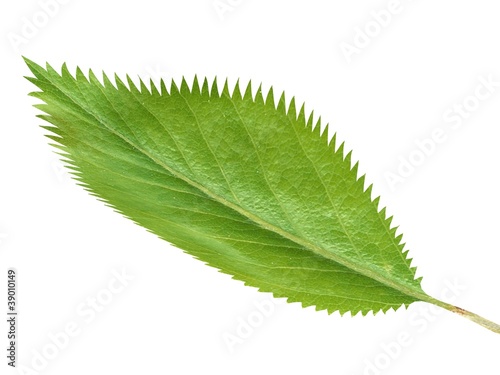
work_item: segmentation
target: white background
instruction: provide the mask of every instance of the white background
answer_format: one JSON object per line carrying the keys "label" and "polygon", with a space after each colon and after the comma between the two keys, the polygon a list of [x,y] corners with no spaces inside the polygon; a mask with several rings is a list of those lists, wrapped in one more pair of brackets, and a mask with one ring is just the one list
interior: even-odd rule
{"label": "white background", "polygon": [[[500,323],[498,268],[500,249],[498,238],[500,200],[497,181],[499,156],[500,86],[485,100],[476,100],[477,110],[470,111],[458,130],[443,120],[443,113],[472,98],[481,77],[500,82],[500,5],[495,0],[401,0],[398,12],[377,31],[373,14],[388,8],[389,1],[219,1],[229,7],[218,13],[212,0],[182,1],[119,1],[71,0],[45,11],[39,1],[30,1],[2,2],[0,14],[2,28],[0,162],[0,281],[5,285],[7,268],[17,268],[19,281],[19,321],[18,364],[30,369],[37,352],[53,354],[43,371],[19,373],[82,374],[216,373],[221,374],[440,374],[499,373],[500,336],[448,312],[427,311],[427,305],[416,303],[408,309],[369,317],[330,315],[272,299],[206,266],[113,212],[69,179],[49,144],[27,94],[35,88],[21,76],[30,74],[20,55],[58,67],[66,61],[72,70],[77,66],[157,79],[202,76],[249,80],[294,96],[330,124],[353,154],[400,227],[423,281],[424,290],[438,298],[452,281],[464,287],[454,294],[454,303]],[[445,130],[446,138],[393,190],[386,181],[387,172],[397,173],[401,158],[418,155],[416,141],[428,138],[437,127]],[[123,270],[134,277],[89,323],[78,311],[90,296],[104,296],[114,273]],[[231,351],[223,338],[235,334],[241,322],[260,314],[254,303],[271,300],[275,309]],[[50,334],[61,332],[72,321],[80,331],[56,353],[50,352]],[[369,44],[347,59],[341,48],[343,42],[354,46],[356,34],[368,26],[372,34]],[[399,351],[391,344],[405,331],[410,343]],[[0,330],[1,353],[7,352],[6,323]],[[0,374],[14,374],[1,354]],[[5,286],[0,295],[1,315],[6,307]],[[383,344],[394,348],[393,359],[384,353]]]}

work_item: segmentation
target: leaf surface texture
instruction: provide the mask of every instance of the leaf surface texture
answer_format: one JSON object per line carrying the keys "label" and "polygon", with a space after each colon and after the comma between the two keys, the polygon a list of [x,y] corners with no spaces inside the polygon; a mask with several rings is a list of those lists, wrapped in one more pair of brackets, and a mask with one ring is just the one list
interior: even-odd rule
{"label": "leaf surface texture", "polygon": [[34,77],[27,78],[41,90],[30,94],[44,102],[35,106],[45,113],[39,116],[50,124],[46,128],[75,176],[86,189],[120,213],[184,251],[246,284],[306,306],[352,314],[385,311],[420,300],[425,296],[401,242],[384,210],[378,210],[378,199],[371,200],[371,187],[365,190],[364,177],[358,178],[356,165],[352,166],[350,154],[344,154],[343,145],[336,145],[335,136],[329,143],[326,128],[321,135],[319,122],[313,123],[313,115],[306,116],[304,106],[298,109],[293,98],[288,104],[283,95],[275,105],[272,89],[264,96],[260,88],[253,97],[250,85],[241,94],[238,83],[230,94],[227,82],[220,94],[216,82],[199,84],[197,78],[190,86],[184,79],[179,88],[173,81],[168,90],[163,81],[158,89],[151,83],[149,89],[142,81],[138,88],[128,77],[126,84],[116,76],[113,82],[104,74],[102,85],[92,72],[86,77],[79,68],[73,77],[64,64],[61,74],[49,66],[44,68],[26,59]]}

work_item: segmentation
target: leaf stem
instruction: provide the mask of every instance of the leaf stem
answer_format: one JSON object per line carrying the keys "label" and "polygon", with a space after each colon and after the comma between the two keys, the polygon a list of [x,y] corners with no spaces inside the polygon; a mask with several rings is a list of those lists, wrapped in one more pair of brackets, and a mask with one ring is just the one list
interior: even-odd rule
{"label": "leaf stem", "polygon": [[493,332],[500,334],[500,324],[495,323],[476,314],[461,308],[433,298],[431,297],[427,302],[431,303],[466,318],[483,327],[488,329]]}

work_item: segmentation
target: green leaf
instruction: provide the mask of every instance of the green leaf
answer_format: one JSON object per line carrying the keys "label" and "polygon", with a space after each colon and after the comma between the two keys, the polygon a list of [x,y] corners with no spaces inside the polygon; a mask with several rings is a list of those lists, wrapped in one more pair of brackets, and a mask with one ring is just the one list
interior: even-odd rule
{"label": "green leaf", "polygon": [[364,177],[357,176],[357,164],[352,165],[350,152],[345,155],[343,145],[337,146],[335,138],[329,141],[326,129],[320,133],[320,120],[314,123],[312,114],[306,116],[304,105],[297,111],[294,99],[288,102],[283,95],[275,106],[272,88],[265,96],[259,87],[254,98],[249,84],[241,95],[238,83],[231,94],[226,81],[221,94],[215,81],[210,85],[205,78],[200,88],[197,78],[190,86],[184,79],[178,88],[173,81],[168,90],[162,80],[160,89],[150,82],[150,90],[141,80],[139,89],[128,76],[126,84],[116,76],[113,84],[105,74],[102,85],[91,70],[87,77],[78,69],[74,78],[63,64],[61,75],[48,65],[45,69],[26,59],[35,78],[27,78],[41,90],[30,94],[45,103],[35,106],[45,113],[39,116],[51,125],[46,126],[76,178],[91,193],[125,216],[193,256],[251,286],[306,306],[352,314],[385,311],[418,301],[427,301],[452,310],[451,306],[434,299],[423,292],[403,245],[384,209],[379,210],[378,199],[371,198],[371,187],[365,188]]}

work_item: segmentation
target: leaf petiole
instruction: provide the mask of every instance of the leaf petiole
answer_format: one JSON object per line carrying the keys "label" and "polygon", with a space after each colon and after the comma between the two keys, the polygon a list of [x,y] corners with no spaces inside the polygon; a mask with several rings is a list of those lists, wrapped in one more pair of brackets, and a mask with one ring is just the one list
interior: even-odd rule
{"label": "leaf petiole", "polygon": [[464,317],[485,328],[493,332],[500,334],[500,325],[469,311],[451,304],[430,297],[430,299],[426,301],[440,307]]}

